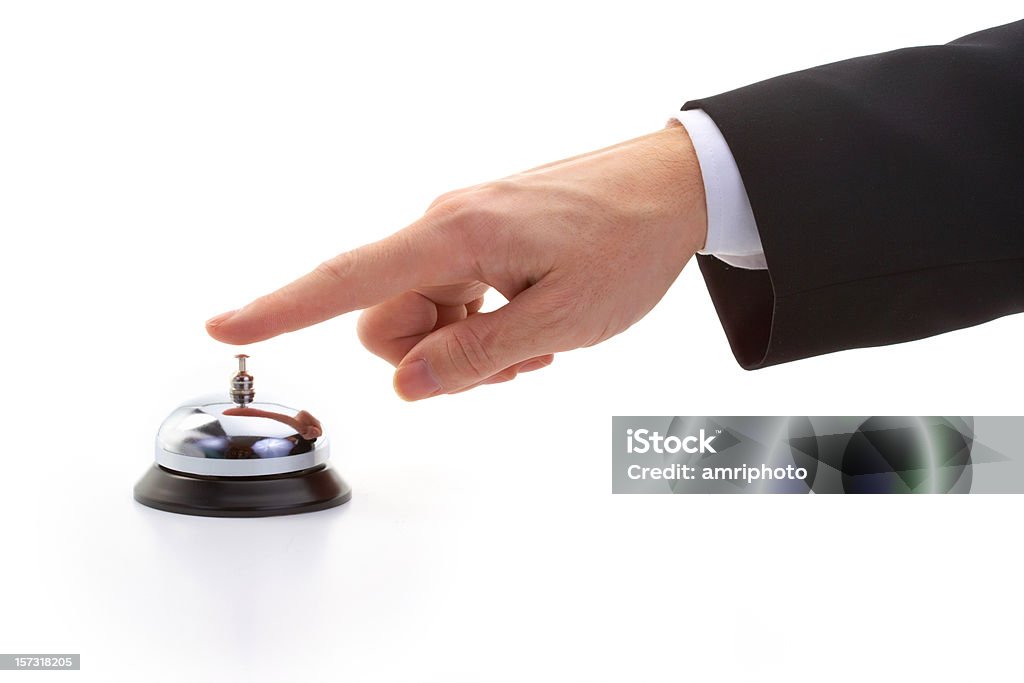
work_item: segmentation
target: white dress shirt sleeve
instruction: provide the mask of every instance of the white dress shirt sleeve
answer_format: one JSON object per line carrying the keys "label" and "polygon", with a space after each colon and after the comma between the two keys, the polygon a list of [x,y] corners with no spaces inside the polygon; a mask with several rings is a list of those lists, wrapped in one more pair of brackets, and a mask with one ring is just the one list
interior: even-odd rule
{"label": "white dress shirt sleeve", "polygon": [[734,267],[749,269],[767,269],[766,262],[758,231],[745,188],[734,158],[725,139],[716,124],[702,109],[678,111],[674,116],[685,128],[691,140],[700,166],[705,193],[707,213],[707,238],[705,247],[698,253],[712,255]]}

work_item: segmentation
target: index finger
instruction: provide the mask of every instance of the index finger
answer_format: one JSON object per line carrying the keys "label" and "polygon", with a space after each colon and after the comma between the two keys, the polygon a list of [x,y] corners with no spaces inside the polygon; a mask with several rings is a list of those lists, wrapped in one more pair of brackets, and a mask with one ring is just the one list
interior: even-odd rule
{"label": "index finger", "polygon": [[423,219],[384,239],[344,253],[322,263],[309,273],[273,292],[258,298],[239,310],[213,318],[206,325],[208,333],[217,340],[233,344],[252,343],[313,325],[344,313],[372,306],[413,288],[465,279],[467,275],[461,250],[446,238],[447,234],[436,221]]}

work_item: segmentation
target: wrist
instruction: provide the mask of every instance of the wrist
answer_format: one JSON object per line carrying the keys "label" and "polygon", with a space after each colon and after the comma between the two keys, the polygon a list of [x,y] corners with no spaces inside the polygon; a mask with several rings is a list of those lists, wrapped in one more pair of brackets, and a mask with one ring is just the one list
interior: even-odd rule
{"label": "wrist", "polygon": [[704,184],[697,155],[687,129],[677,119],[671,119],[662,130],[656,133],[659,145],[665,152],[665,158],[673,162],[666,165],[670,172],[670,181],[667,189],[673,209],[673,214],[681,229],[686,231],[694,253],[703,249],[707,240],[708,218]]}

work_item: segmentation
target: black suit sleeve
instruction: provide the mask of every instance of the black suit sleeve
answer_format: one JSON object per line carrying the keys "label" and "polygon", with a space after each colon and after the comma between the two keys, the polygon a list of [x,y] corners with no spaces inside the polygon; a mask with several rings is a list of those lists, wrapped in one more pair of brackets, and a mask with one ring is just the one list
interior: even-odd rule
{"label": "black suit sleeve", "polygon": [[902,342],[976,324],[1024,310],[1024,20],[966,36],[946,45],[909,48],[830,64],[767,80],[713,97],[687,102],[683,109],[701,108],[716,122],[733,153],[747,191],[765,253],[768,271],[738,270],[710,256],[697,257],[736,359],[745,368],[752,369],[844,349]]}

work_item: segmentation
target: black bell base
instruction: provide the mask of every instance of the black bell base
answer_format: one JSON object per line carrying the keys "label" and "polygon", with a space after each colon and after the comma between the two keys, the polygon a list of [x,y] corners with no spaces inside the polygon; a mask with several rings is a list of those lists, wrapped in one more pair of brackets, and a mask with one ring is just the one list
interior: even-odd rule
{"label": "black bell base", "polygon": [[246,477],[222,477],[184,474],[153,464],[134,488],[134,500],[149,507],[174,513],[214,517],[262,517],[286,515],[323,510],[341,505],[351,499],[351,488],[328,463],[297,472],[277,475]]}

